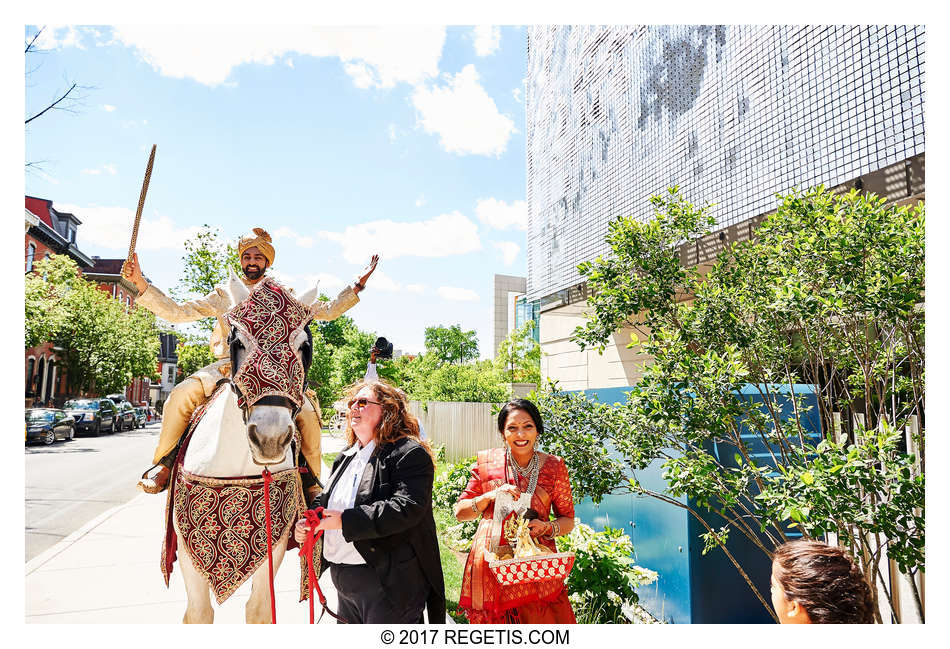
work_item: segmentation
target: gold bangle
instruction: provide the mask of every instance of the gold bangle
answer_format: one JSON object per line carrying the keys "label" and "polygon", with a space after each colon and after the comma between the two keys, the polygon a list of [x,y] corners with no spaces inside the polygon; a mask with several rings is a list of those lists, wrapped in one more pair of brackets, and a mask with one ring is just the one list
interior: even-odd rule
{"label": "gold bangle", "polygon": [[474,497],[471,502],[471,507],[475,513],[477,518],[478,517],[482,515],[482,511],[478,509],[476,500]]}
{"label": "gold bangle", "polygon": [[555,521],[550,521],[551,527],[551,538],[554,538],[560,535],[560,528],[557,520],[553,520]]}

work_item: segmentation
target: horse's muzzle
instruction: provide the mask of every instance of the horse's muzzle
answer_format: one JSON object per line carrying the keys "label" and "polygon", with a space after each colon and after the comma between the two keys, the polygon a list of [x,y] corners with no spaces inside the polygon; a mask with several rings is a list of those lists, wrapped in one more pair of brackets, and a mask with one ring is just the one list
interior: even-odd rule
{"label": "horse's muzzle", "polygon": [[289,424],[283,434],[262,434],[256,423],[248,423],[247,428],[248,438],[250,443],[251,457],[256,464],[264,466],[278,464],[284,461],[286,457],[286,450],[292,439],[294,429]]}

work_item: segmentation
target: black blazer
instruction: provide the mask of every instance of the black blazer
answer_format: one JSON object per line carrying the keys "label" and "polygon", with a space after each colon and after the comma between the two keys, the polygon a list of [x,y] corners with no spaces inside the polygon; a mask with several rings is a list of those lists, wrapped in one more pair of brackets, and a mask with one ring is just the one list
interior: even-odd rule
{"label": "black blazer", "polygon": [[[378,446],[370,457],[357,491],[354,507],[343,511],[341,518],[343,538],[353,544],[366,563],[374,568],[387,596],[396,609],[408,606],[406,585],[422,577],[428,582],[430,593],[426,603],[429,623],[444,623],[446,614],[445,589],[435,524],[432,511],[432,495],[434,468],[428,452],[415,439],[406,437]],[[332,484],[311,504],[326,507],[331,492],[353,456],[340,453],[332,465]],[[419,561],[411,561],[414,555]]]}

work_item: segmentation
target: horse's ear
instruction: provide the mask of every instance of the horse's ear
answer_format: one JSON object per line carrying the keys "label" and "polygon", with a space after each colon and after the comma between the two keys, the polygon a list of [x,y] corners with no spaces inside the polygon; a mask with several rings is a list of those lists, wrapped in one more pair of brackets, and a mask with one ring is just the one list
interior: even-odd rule
{"label": "horse's ear", "polygon": [[233,269],[231,269],[228,284],[228,289],[230,293],[233,305],[236,305],[242,302],[249,296],[250,292],[243,282],[237,276]]}
{"label": "horse's ear", "polygon": [[316,285],[311,289],[305,292],[299,299],[299,301],[309,307],[316,302],[319,298],[319,280]]}

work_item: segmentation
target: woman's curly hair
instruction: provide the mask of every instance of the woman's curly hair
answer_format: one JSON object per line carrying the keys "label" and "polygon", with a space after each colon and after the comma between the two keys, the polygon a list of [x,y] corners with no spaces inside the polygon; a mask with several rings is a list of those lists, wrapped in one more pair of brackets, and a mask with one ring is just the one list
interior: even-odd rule
{"label": "woman's curly hair", "polygon": [[[425,448],[436,466],[436,457],[429,441],[420,439],[420,428],[417,418],[408,411],[408,396],[400,389],[382,380],[361,380],[348,387],[345,392],[344,398],[347,404],[365,387],[369,387],[373,390],[375,398],[381,405],[383,411],[381,419],[375,434],[377,446],[406,437],[412,438]],[[352,409],[347,408],[345,438],[348,446],[352,446],[357,440],[351,426]]]}
{"label": "woman's curly hair", "polygon": [[860,568],[845,549],[819,542],[802,540],[786,543],[778,547],[773,555],[774,576],[784,591],[787,600],[798,602],[806,611],[812,623],[821,624],[835,623],[870,624],[874,622],[873,604],[870,589]]}

